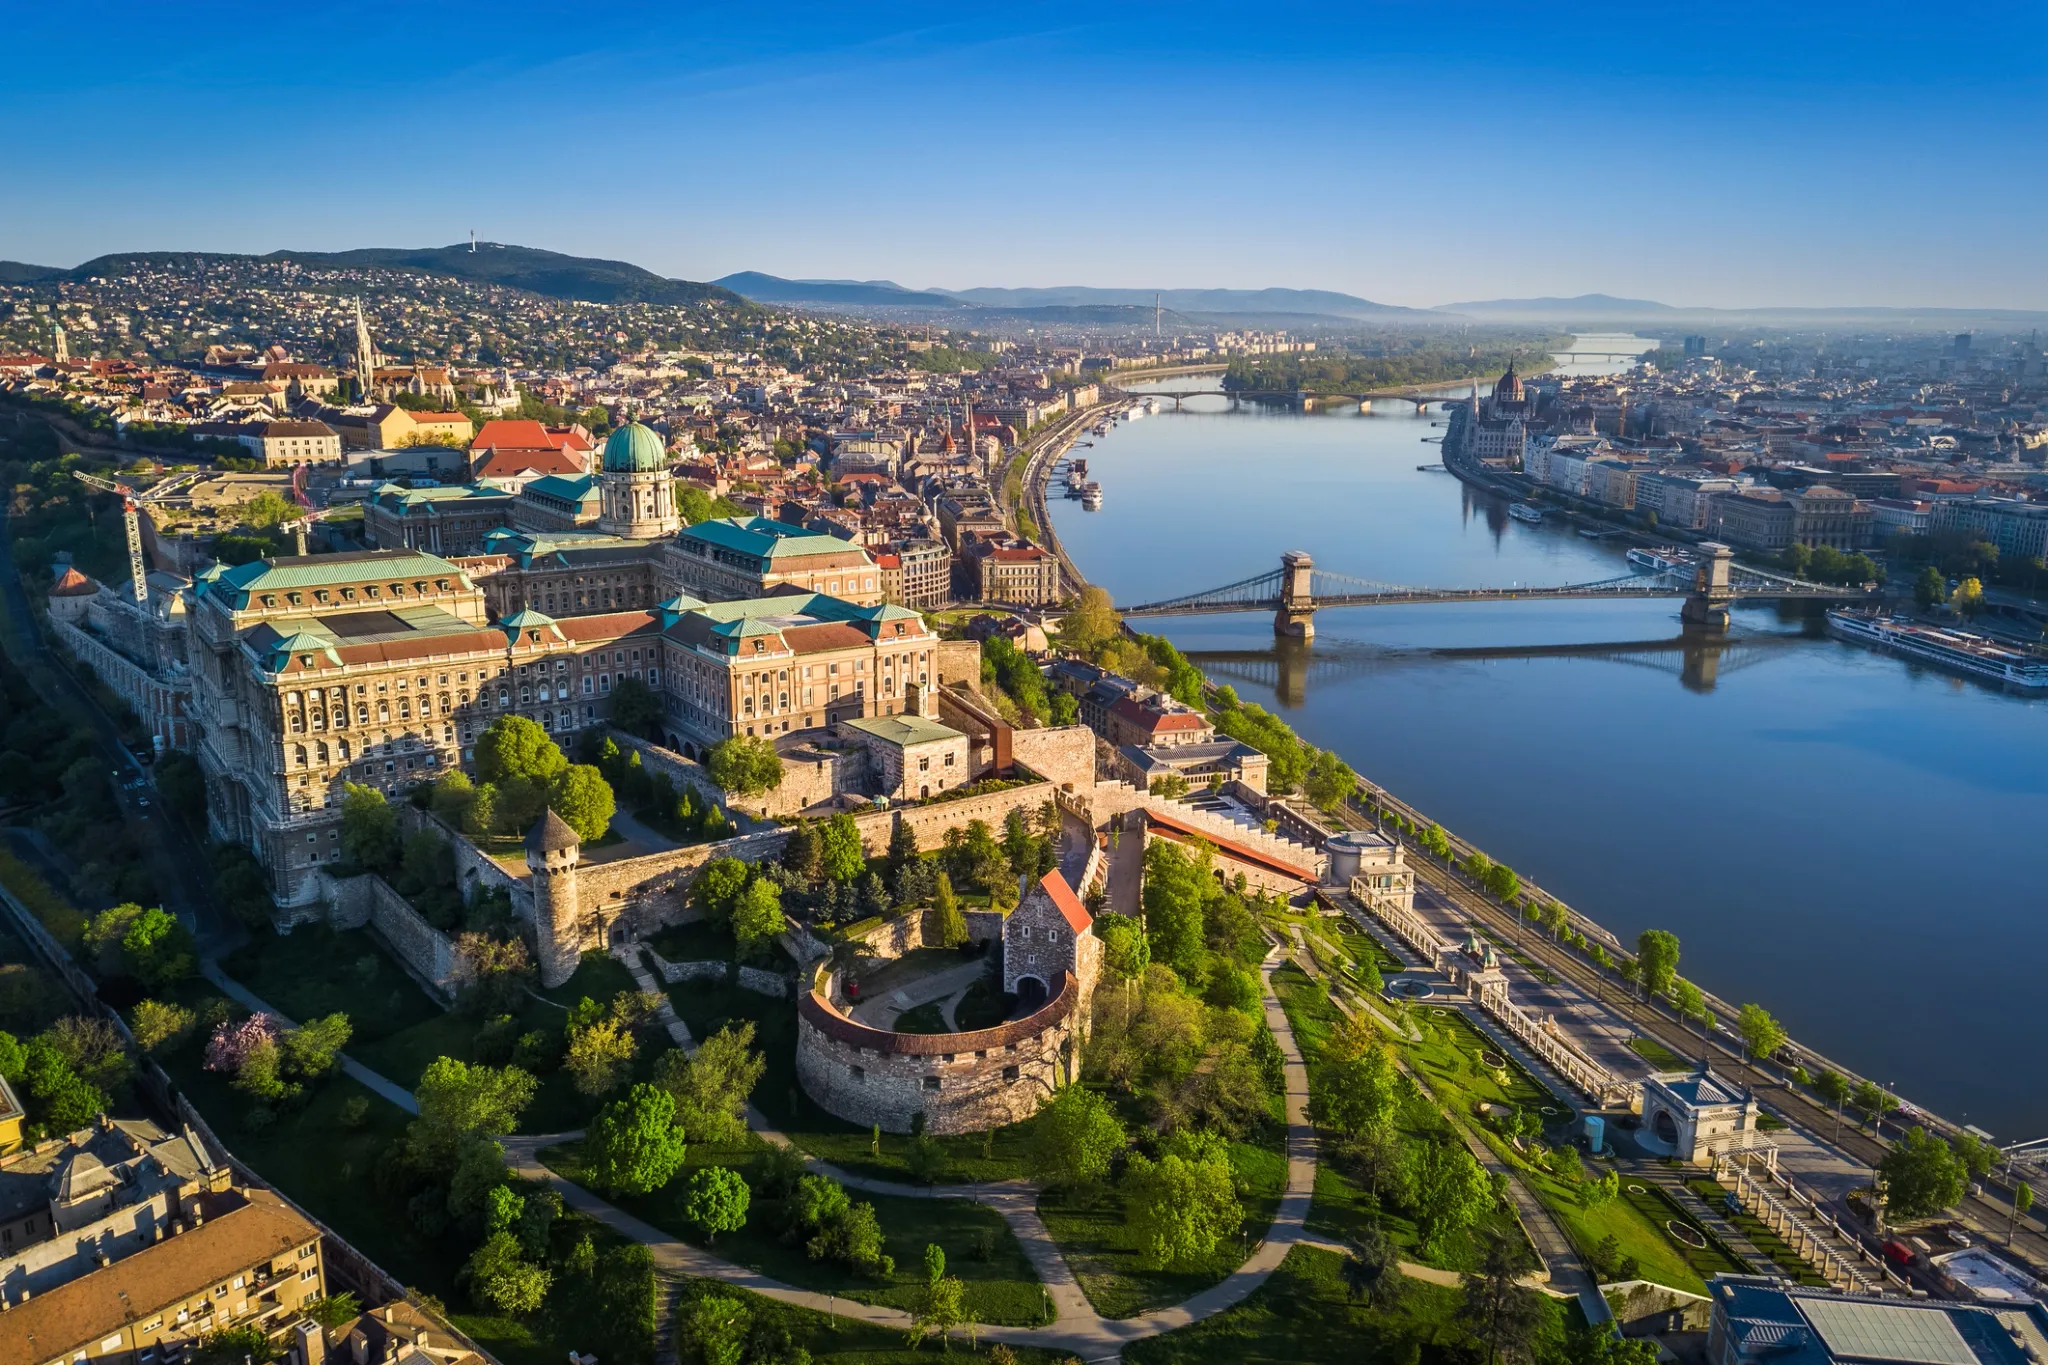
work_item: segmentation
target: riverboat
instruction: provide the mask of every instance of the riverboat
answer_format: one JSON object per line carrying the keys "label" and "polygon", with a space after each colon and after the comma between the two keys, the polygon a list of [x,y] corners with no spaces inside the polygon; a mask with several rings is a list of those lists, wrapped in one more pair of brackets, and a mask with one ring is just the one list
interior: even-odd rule
{"label": "riverboat", "polygon": [[1516,520],[1533,524],[1543,522],[1544,516],[1542,510],[1518,502],[1510,505],[1509,515]]}
{"label": "riverboat", "polygon": [[1645,572],[1659,573],[1690,566],[1691,561],[1689,556],[1674,547],[1665,546],[1654,548],[1635,547],[1629,550],[1626,556],[1627,562],[1634,568]]}
{"label": "riverboat", "polygon": [[1915,622],[1906,617],[1859,609],[1835,608],[1825,613],[1829,630],[1838,637],[1893,652],[2026,692],[2048,691],[2048,659],[2000,643],[1985,635]]}
{"label": "riverboat", "polygon": [[1103,501],[1103,494],[1099,483],[1090,482],[1084,486],[1082,493],[1082,503],[1084,510],[1093,511],[1101,509]]}

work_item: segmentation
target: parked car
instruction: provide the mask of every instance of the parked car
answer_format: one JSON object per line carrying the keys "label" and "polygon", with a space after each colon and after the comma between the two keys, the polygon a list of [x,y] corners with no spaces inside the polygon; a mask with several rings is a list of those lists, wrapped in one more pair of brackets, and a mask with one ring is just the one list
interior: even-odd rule
{"label": "parked car", "polygon": [[1894,1240],[1884,1242],[1881,1249],[1885,1258],[1898,1268],[1907,1268],[1915,1262],[1915,1253],[1912,1248],[1901,1242]]}

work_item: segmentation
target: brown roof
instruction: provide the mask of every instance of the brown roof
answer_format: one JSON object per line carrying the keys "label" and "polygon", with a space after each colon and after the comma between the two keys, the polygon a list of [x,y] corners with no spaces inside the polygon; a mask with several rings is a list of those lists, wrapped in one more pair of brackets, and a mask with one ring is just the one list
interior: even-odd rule
{"label": "brown roof", "polygon": [[1054,869],[1047,872],[1040,880],[1039,887],[1045,890],[1066,921],[1071,930],[1078,935],[1086,933],[1092,924],[1092,917],[1058,870]]}
{"label": "brown roof", "polygon": [[547,430],[540,421],[528,419],[493,419],[485,422],[477,434],[475,443],[478,447],[497,448],[551,448],[555,443],[549,440]]}
{"label": "brown roof", "polygon": [[651,612],[637,610],[561,618],[556,621],[557,628],[573,643],[590,643],[624,638],[630,635],[654,632],[659,626],[658,618]]}
{"label": "brown roof", "polygon": [[55,582],[50,591],[49,596],[79,596],[90,595],[98,591],[98,585],[74,567],[67,567],[64,572]]}
{"label": "brown roof", "polygon": [[1079,1000],[1079,983],[1071,972],[1062,972],[1052,999],[1029,1016],[987,1029],[955,1033],[929,1034],[889,1032],[861,1024],[840,1013],[815,988],[799,999],[800,1018],[822,1033],[842,1043],[888,1055],[942,1056],[991,1050],[1034,1037],[1072,1014]]}
{"label": "brown roof", "polygon": [[867,634],[857,627],[843,623],[831,622],[787,627],[781,631],[784,640],[793,652],[798,654],[848,648],[866,647],[872,643]]}
{"label": "brown roof", "polygon": [[265,1189],[242,1191],[248,1202],[185,1232],[87,1274],[0,1313],[0,1361],[43,1362],[68,1354],[119,1330],[132,1320],[177,1305],[251,1267],[263,1265],[318,1237],[318,1229]]}
{"label": "brown roof", "polygon": [[474,478],[503,477],[531,469],[541,474],[576,475],[586,472],[582,464],[569,453],[551,446],[536,447],[497,447],[477,448],[478,457],[471,472]]}

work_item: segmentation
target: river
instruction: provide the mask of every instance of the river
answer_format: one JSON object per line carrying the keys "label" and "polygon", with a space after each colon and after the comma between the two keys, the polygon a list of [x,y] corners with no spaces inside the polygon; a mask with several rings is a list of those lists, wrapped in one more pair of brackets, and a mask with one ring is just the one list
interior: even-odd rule
{"label": "river", "polygon": [[[1800,1040],[1919,1104],[2010,1141],[2048,1135],[2040,982],[2048,943],[2042,832],[2048,829],[2048,707],[1824,637],[1802,611],[1741,607],[1724,649],[1680,649],[1676,600],[1383,606],[1318,612],[1314,644],[1277,649],[1268,615],[1223,615],[1142,622],[1190,652],[1214,679],[1279,712],[1301,733],[1631,941],[1642,928],[1668,928],[1682,939],[1681,972],[1727,1000],[1762,1003]],[[1100,512],[1054,497],[1051,518],[1076,565],[1122,603],[1158,600],[1271,570],[1285,549],[1309,550],[1320,568],[1375,581],[1432,586],[1577,583],[1626,573],[1622,547],[1508,519],[1504,505],[1435,470],[1443,416],[1384,401],[1370,413],[1298,414],[1201,397],[1117,428],[1081,453],[1106,494]],[[1215,387],[1205,377],[1156,385],[1156,391]],[[1579,360],[1567,372],[1595,373],[1615,362]],[[1637,349],[1588,336],[1583,349]]]}

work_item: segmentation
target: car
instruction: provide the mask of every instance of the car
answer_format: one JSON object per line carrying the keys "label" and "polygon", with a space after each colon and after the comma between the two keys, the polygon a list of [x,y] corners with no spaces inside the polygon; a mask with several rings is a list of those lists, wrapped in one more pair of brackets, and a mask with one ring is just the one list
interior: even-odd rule
{"label": "car", "polygon": [[1971,1236],[1959,1226],[1950,1226],[1944,1230],[1943,1235],[1945,1239],[1955,1246],[1967,1248],[1973,1245]]}

